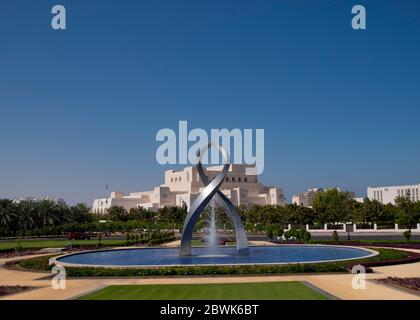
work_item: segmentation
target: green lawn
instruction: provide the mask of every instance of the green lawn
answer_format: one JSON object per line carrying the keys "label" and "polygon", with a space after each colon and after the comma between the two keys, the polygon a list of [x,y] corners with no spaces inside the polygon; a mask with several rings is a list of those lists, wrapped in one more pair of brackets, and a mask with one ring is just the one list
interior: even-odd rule
{"label": "green lawn", "polygon": [[[90,240],[76,240],[72,241],[67,239],[61,240],[21,240],[20,245],[25,249],[36,249],[58,247],[63,247],[70,244],[77,245],[96,245],[98,241],[96,239]],[[15,248],[18,242],[14,241],[0,241],[0,250],[11,249]],[[125,240],[103,240],[101,241],[104,246],[117,246],[125,244]]]}
{"label": "green lawn", "polygon": [[328,298],[322,294],[314,290],[301,282],[290,281],[290,282],[247,283],[223,284],[193,284],[171,285],[119,285],[109,286],[103,289],[79,298],[81,300],[259,300],[327,300]]}
{"label": "green lawn", "polygon": [[[63,247],[70,244],[77,245],[91,245],[95,246],[99,242],[95,239],[89,240],[76,240],[72,241],[67,239],[61,240],[21,240],[20,245],[25,249],[39,249],[44,248]],[[103,246],[125,246],[125,240],[101,240]],[[15,241],[0,241],[0,250],[14,249],[18,243]],[[192,240],[192,246],[204,246],[204,244],[199,240]]]}

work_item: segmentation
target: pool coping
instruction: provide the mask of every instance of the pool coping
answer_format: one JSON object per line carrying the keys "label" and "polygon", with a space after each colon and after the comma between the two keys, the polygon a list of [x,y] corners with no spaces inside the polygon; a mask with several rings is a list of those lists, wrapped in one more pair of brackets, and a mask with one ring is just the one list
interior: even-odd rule
{"label": "pool coping", "polygon": [[[121,251],[119,250],[139,250],[162,249],[170,249],[164,247],[134,248],[115,248],[96,250],[90,250],[74,253],[70,253],[50,258],[48,264],[65,267],[88,268],[122,269],[143,269],[154,268],[177,267],[185,267],[232,266],[267,265],[288,265],[305,264],[326,263],[348,261],[360,259],[367,259],[379,255],[379,252],[368,248],[351,246],[339,245],[308,244],[287,244],[287,246],[301,246],[324,247],[349,248],[370,252],[370,255],[361,257],[340,259],[325,260],[296,262],[269,262],[247,263],[221,263],[213,264],[209,263],[203,264],[172,264],[150,265],[100,265],[88,264],[70,263],[59,261],[59,259],[69,256],[76,255],[86,254],[94,252]],[[276,247],[274,246],[249,246],[252,247]],[[280,247],[285,245],[276,245]],[[177,248],[170,248],[175,249]]]}

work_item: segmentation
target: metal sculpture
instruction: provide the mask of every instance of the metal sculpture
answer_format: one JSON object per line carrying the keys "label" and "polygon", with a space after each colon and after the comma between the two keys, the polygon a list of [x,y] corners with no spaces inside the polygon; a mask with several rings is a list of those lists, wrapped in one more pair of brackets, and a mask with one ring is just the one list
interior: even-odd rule
{"label": "metal sculpture", "polygon": [[[247,237],[240,216],[231,202],[219,189],[224,181],[230,167],[229,157],[225,149],[219,145],[212,142],[210,142],[198,152],[198,160],[196,166],[201,180],[205,187],[204,189],[194,201],[189,211],[185,220],[181,239],[180,252],[180,256],[187,256],[191,255],[191,243],[194,227],[200,215],[213,197],[219,205],[223,206],[233,223],[236,235],[237,249],[239,254],[249,254],[249,247]],[[217,148],[222,154],[225,163],[222,170],[211,182],[207,176],[206,176],[201,162],[203,154],[212,146]]]}

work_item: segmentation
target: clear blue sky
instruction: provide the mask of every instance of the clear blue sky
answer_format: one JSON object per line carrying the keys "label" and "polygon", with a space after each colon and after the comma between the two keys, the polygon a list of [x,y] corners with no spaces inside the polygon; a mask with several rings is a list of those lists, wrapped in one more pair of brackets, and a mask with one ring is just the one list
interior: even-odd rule
{"label": "clear blue sky", "polygon": [[[150,1],[14,0],[0,2],[0,197],[56,195],[71,203],[83,201],[90,205],[93,198],[103,196],[107,182],[111,189],[125,192],[146,190],[163,182],[163,171],[172,167],[157,165],[155,134],[161,127],[177,128],[178,120],[188,120],[190,127],[211,128],[265,128],[265,170],[260,179],[266,184],[284,187],[288,200],[293,193],[312,187],[338,186],[365,195],[367,186],[420,183],[420,57],[420,2],[407,0],[349,1],[304,1],[184,0]],[[51,30],[51,9],[54,4],[64,4],[67,10],[67,30],[63,32]],[[353,4],[365,4],[367,11],[367,31],[353,31],[350,25]]]}

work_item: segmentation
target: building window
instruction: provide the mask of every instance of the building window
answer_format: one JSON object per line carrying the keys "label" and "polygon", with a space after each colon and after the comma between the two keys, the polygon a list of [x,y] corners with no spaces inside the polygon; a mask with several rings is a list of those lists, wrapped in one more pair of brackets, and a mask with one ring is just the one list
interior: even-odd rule
{"label": "building window", "polygon": [[244,181],[245,182],[247,182],[247,178],[245,176]]}
{"label": "building window", "polygon": [[235,181],[235,177],[232,177],[232,181],[234,182]]}
{"label": "building window", "polygon": [[226,181],[229,181],[229,179],[230,178],[226,177]]}
{"label": "building window", "polygon": [[241,178],[239,177],[238,176],[238,181],[241,182]]}

